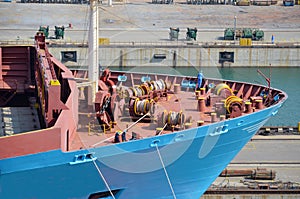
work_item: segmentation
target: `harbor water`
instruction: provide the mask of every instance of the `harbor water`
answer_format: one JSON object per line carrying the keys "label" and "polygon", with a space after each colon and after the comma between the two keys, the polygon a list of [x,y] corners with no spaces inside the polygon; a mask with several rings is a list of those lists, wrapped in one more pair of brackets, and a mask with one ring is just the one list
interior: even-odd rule
{"label": "harbor water", "polygon": [[300,107],[299,103],[300,91],[300,68],[259,68],[261,67],[234,68],[226,67],[222,68],[218,67],[200,68],[193,67],[187,68],[176,68],[157,66],[151,67],[139,67],[129,70],[134,70],[138,71],[149,72],[170,73],[197,76],[198,71],[202,71],[203,75],[207,77],[220,78],[224,79],[242,81],[259,84],[267,85],[267,82],[265,78],[256,71],[259,70],[264,73],[266,77],[271,77],[271,87],[280,89],[284,91],[288,94],[288,99],[278,113],[267,122],[264,126],[297,126],[300,121]]}

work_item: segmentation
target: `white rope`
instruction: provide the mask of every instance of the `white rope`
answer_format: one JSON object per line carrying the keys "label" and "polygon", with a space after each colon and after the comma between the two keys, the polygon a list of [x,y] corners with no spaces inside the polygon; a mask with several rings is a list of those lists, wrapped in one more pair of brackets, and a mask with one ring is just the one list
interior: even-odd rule
{"label": "white rope", "polygon": [[162,159],[162,157],[158,148],[157,144],[155,145],[160,159],[162,165],[167,179],[168,181],[168,183],[172,192],[173,198],[176,199],[176,196],[172,185],[166,169],[164,163]]}
{"label": "white rope", "polygon": [[100,170],[100,169],[96,163],[94,159],[93,158],[93,162],[98,172],[105,184],[111,195],[113,199],[115,199],[115,197],[112,192],[105,178]]}
{"label": "white rope", "polygon": [[123,130],[125,131],[129,130],[131,128],[135,125],[141,120],[147,116],[148,114],[149,116],[149,112],[147,113],[140,118],[135,122],[125,129]]}
{"label": "white rope", "polygon": [[[113,199],[115,199],[115,197],[112,192],[111,189],[108,184],[105,178],[100,169],[96,163],[94,159],[93,158],[93,162],[98,172],[102,179],[105,184],[105,185],[109,191]],[[126,131],[130,128],[137,123],[147,115],[148,115],[148,113],[146,114],[134,123],[134,124],[124,130]],[[93,145],[91,146],[96,146],[96,145],[105,141],[113,138],[115,136],[111,136],[113,137],[110,137],[104,140]],[[173,190],[171,187],[173,194],[174,194]],[[174,198],[176,199],[176,197]],[[158,148],[157,149],[158,151]],[[163,162],[162,163],[163,165]],[[168,179],[168,176],[167,177]]]}
{"label": "white rope", "polygon": [[165,123],[164,127],[163,127],[157,135],[160,135],[164,129],[165,129],[168,124],[169,123]]}
{"label": "white rope", "polygon": [[90,146],[94,147],[100,144],[105,142],[106,141],[113,139],[115,136],[110,136],[112,137],[109,137],[106,139],[100,141]]}
{"label": "white rope", "polygon": [[[144,115],[140,118],[134,123],[130,125],[130,126],[123,130],[123,132],[127,132],[127,130],[128,130],[138,123],[138,122],[148,115],[150,114],[148,113]],[[108,138],[100,141],[90,146],[94,147],[100,144],[105,142],[106,141],[113,139],[115,136],[112,136]]]}

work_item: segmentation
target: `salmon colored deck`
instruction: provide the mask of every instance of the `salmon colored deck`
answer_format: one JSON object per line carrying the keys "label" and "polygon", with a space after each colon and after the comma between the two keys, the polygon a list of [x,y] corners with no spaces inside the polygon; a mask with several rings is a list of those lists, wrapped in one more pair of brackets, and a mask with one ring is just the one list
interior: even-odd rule
{"label": "salmon colored deck", "polygon": [[[203,79],[203,89],[195,93],[195,88],[183,87],[182,82],[190,81],[191,82],[197,82],[197,77],[182,77],[154,74],[127,74],[120,72],[112,72],[110,78],[115,84],[117,96],[112,110],[116,123],[115,127],[107,126],[103,131],[97,120],[97,114],[91,110],[93,109],[87,106],[85,96],[81,95],[83,97],[80,101],[79,116],[79,135],[86,148],[100,146],[114,143],[114,138],[117,131],[126,131],[126,140],[132,139],[133,133],[139,139],[155,136],[158,134],[165,134],[180,130],[187,128],[193,128],[200,125],[204,125],[234,117],[236,117],[256,111],[265,108],[268,104],[268,100],[261,98],[260,93],[266,89],[265,87],[243,83],[237,83],[228,81]],[[166,91],[157,99],[155,99],[155,112],[144,120],[136,122],[139,118],[132,117],[130,114],[130,104],[127,99],[122,98],[124,90],[134,87],[141,84],[141,79],[146,75],[155,81],[162,80],[171,84],[170,89]],[[164,112],[166,116],[170,112],[184,113],[184,120],[181,124],[171,125],[167,124],[168,116],[165,117],[165,121],[162,121],[162,113]],[[235,97],[233,102],[228,105],[231,110],[230,114],[226,107],[226,99],[232,95]],[[117,82],[118,76],[127,76],[127,82]],[[109,92],[109,89],[99,90],[104,95]],[[234,108],[237,108],[237,115],[234,114]],[[208,89],[210,84],[216,87]],[[270,95],[274,96],[279,94],[275,92]],[[201,99],[206,102],[201,104]],[[218,85],[221,85],[218,92]],[[100,101],[100,106],[104,104]],[[211,101],[208,106],[207,101]],[[142,113],[140,117],[145,116]],[[269,102],[270,104],[275,102]],[[136,98],[136,96],[131,97]]]}

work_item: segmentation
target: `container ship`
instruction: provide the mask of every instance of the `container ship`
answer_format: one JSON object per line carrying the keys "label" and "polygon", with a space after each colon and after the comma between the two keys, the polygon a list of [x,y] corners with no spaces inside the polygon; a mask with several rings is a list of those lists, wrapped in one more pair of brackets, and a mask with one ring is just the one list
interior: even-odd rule
{"label": "container ship", "polygon": [[71,71],[49,53],[44,35],[40,32],[35,36],[35,45],[0,46],[0,101],[1,105],[0,170],[0,199],[57,198],[107,198],[125,199],[132,198],[194,198],[199,198],[243,147],[269,118],[276,114],[287,98],[287,93],[269,86],[234,81],[207,78],[200,72],[194,76],[118,71],[111,71],[107,68],[99,75],[97,92],[91,97],[94,98],[92,105],[88,103],[89,94],[88,89],[80,89],[77,81],[81,71]]}

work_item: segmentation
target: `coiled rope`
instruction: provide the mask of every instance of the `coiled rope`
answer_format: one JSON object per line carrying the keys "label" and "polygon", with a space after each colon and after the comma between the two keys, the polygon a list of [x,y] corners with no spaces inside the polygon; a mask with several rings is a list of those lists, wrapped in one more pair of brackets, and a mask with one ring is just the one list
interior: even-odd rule
{"label": "coiled rope", "polygon": [[153,114],[154,112],[154,100],[151,99],[150,101],[147,99],[141,100],[138,98],[136,98],[134,102],[134,112],[136,115],[145,114],[149,112],[151,113],[149,114]]}

